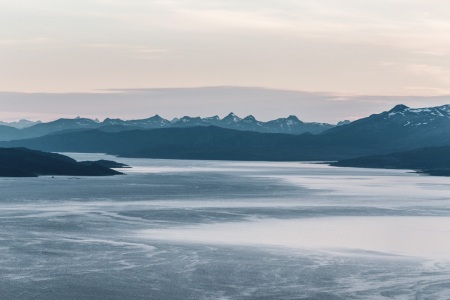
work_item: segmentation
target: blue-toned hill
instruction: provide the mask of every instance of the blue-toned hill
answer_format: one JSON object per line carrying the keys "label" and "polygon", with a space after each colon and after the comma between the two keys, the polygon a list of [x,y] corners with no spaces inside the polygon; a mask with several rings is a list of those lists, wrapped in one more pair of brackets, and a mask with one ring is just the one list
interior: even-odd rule
{"label": "blue-toned hill", "polygon": [[100,163],[91,162],[89,163],[80,163],[71,158],[63,155],[32,150],[24,148],[0,148],[0,177],[34,177],[44,175],[88,176],[109,176],[123,174],[104,166]]}

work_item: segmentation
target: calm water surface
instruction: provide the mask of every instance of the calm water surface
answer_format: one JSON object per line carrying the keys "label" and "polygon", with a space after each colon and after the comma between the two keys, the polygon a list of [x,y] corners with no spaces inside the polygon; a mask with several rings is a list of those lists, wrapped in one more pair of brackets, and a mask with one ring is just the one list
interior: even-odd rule
{"label": "calm water surface", "polygon": [[292,163],[156,160],[114,158],[100,154],[68,154],[78,160],[112,159],[131,165],[125,176],[103,177],[45,177],[26,179],[0,178],[0,299],[450,299],[450,178],[423,176],[399,170],[336,168],[316,164]]}

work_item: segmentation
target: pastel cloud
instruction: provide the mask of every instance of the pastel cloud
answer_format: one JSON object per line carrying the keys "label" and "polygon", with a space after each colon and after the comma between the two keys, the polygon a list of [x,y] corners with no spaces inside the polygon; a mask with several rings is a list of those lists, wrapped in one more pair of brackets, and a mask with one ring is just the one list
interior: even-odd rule
{"label": "pastel cloud", "polygon": [[224,85],[251,86],[308,91],[374,95],[439,95],[447,93],[450,65],[450,6],[441,0],[388,0],[372,1],[350,0],[299,1],[295,0],[211,0],[207,1],[193,0],[42,0],[34,2],[23,0],[0,0],[0,26],[5,29],[0,34],[0,90],[11,91],[83,92],[103,88],[142,87],[186,87]]}

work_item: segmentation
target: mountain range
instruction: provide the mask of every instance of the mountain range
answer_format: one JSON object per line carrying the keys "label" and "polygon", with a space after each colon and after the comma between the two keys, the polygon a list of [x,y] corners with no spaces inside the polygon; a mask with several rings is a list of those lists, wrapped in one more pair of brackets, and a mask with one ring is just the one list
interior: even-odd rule
{"label": "mountain range", "polygon": [[[204,126],[146,129],[133,129],[122,131],[89,128],[90,121],[79,119],[80,124],[87,124],[84,130],[62,131],[41,137],[0,143],[0,147],[24,147],[46,151],[67,152],[99,152],[130,157],[158,158],[200,159],[241,160],[295,161],[319,160],[324,161],[334,161],[372,155],[380,155],[426,147],[450,146],[450,105],[431,108],[415,109],[398,104],[393,109],[358,120],[351,123],[331,128],[318,134],[305,133],[296,135],[292,134],[264,133],[231,129],[214,126]],[[232,122],[234,118],[233,114],[222,120]],[[164,124],[163,118],[159,124]]]}
{"label": "mountain range", "polygon": [[[205,118],[185,116],[179,119],[174,119],[170,121],[157,115],[146,119],[132,120],[124,120],[107,118],[101,122],[87,118],[61,119],[45,123],[38,123],[28,126],[20,128],[9,123],[0,124],[0,141],[4,141],[37,137],[53,133],[69,130],[99,129],[103,131],[113,132],[117,132],[135,129],[178,128],[182,128],[200,126],[214,126],[231,129],[246,131],[253,131],[265,133],[276,133],[299,134],[307,132],[316,134],[337,126],[325,123],[308,123],[300,121],[295,115],[266,122],[259,121],[250,115],[243,119],[231,113],[222,119],[216,116]],[[31,121],[22,120],[18,122],[24,124]],[[338,123],[341,125],[349,121],[345,121]]]}

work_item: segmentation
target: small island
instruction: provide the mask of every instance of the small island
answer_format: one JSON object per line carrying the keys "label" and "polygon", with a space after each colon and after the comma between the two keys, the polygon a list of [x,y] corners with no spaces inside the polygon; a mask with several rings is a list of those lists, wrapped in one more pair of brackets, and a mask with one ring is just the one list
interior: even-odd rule
{"label": "small island", "polygon": [[112,169],[109,166],[116,168],[122,168],[128,166],[111,161],[101,162],[79,162],[69,157],[59,154],[32,150],[25,148],[0,148],[0,177],[26,177],[49,176],[103,176],[124,175],[120,172]]}

